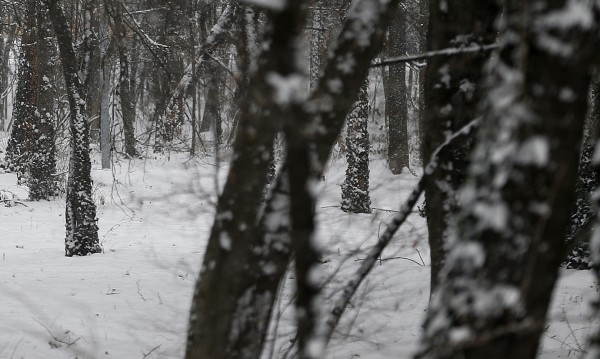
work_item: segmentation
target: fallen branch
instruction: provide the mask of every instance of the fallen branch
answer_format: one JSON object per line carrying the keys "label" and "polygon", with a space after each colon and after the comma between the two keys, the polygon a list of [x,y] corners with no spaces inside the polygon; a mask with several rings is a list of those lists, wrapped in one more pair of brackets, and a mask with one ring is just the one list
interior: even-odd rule
{"label": "fallen branch", "polygon": [[151,354],[162,346],[162,344],[159,345],[151,349],[148,353],[143,353],[142,351],[143,357],[143,359],[144,359],[151,355]]}

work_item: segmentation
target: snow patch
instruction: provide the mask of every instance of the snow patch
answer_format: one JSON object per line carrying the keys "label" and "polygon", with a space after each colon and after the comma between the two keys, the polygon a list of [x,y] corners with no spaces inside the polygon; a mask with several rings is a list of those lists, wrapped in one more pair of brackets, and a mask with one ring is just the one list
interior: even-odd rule
{"label": "snow patch", "polygon": [[525,141],[520,147],[517,156],[517,163],[526,165],[545,166],[548,162],[549,158],[550,146],[548,141],[545,137],[539,136],[534,136]]}
{"label": "snow patch", "polygon": [[299,102],[303,99],[305,91],[305,81],[304,77],[297,74],[292,74],[287,76],[283,76],[277,73],[271,72],[266,75],[266,81],[275,89],[274,98],[277,104],[281,106],[287,106],[293,103]]}
{"label": "snow patch", "polygon": [[244,0],[246,3],[267,9],[277,11],[281,11],[285,8],[287,4],[286,0]]}
{"label": "snow patch", "polygon": [[230,237],[225,233],[221,233],[220,237],[219,238],[219,243],[222,249],[228,251],[230,251],[232,246],[232,241]]}
{"label": "snow patch", "polygon": [[489,227],[493,229],[501,231],[505,228],[508,222],[508,218],[509,212],[504,203],[499,202],[491,203],[481,202],[477,202],[474,206],[473,212],[481,221],[484,226]]}

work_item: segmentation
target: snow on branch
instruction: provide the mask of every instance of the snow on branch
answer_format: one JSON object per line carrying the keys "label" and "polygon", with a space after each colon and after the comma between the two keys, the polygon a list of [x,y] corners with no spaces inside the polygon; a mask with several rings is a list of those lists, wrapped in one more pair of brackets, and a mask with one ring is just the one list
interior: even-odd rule
{"label": "snow on branch", "polygon": [[490,52],[498,48],[499,44],[487,44],[485,45],[472,45],[464,47],[453,47],[440,50],[430,51],[419,54],[406,55],[388,58],[372,64],[373,68],[391,65],[399,63],[409,62],[428,59],[436,57],[443,57],[456,56],[464,54],[475,53],[481,52],[482,53]]}

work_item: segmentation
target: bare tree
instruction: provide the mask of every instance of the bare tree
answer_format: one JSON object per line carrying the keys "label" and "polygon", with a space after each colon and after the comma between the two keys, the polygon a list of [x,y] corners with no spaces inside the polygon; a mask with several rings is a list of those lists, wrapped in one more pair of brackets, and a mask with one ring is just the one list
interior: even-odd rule
{"label": "bare tree", "polygon": [[55,177],[56,167],[54,101],[55,95],[54,77],[54,66],[52,57],[55,52],[55,47],[50,23],[46,20],[46,9],[39,0],[28,0],[26,10],[19,60],[19,69],[16,99],[13,109],[13,125],[7,151],[6,157],[9,167],[17,173],[20,183],[28,185],[30,192],[29,197],[33,200],[48,199],[57,194],[57,187]]}
{"label": "bare tree", "polygon": [[[543,1],[535,4],[512,0],[506,2],[501,31],[501,49],[488,66],[487,91],[483,108],[482,126],[467,183],[461,191],[461,209],[450,243],[451,248],[442,273],[442,280],[433,294],[425,323],[421,350],[417,358],[533,358],[537,353],[540,337],[544,330],[548,307],[564,251],[564,240],[573,200],[578,160],[578,149],[581,143],[596,35],[598,8],[596,3],[584,1],[576,2],[585,17],[579,21],[557,21],[561,14],[572,8],[573,1]],[[551,46],[558,42],[566,47]],[[547,36],[552,36],[553,42],[549,44]]]}
{"label": "bare tree", "polygon": [[[437,146],[444,142],[446,134],[455,132],[478,116],[477,106],[480,96],[479,84],[482,76],[484,64],[488,57],[488,53],[478,52],[454,57],[433,57],[427,60],[425,83],[425,108],[426,122],[422,139],[423,159],[429,159]],[[445,248],[448,236],[448,227],[457,211],[458,205],[456,191],[464,183],[469,159],[472,148],[472,139],[467,138],[446,148],[439,154],[441,165],[437,167],[434,174],[435,180],[427,182],[425,190],[427,225],[428,229],[432,271],[431,278],[431,288],[436,289],[438,282],[439,273],[445,259]],[[443,0],[431,0],[429,8],[428,50],[433,51],[453,47],[457,48],[490,44],[496,41],[496,33],[493,23],[499,10],[495,0],[473,0],[457,2],[450,2]]]}
{"label": "bare tree", "polygon": [[70,109],[71,151],[66,199],[66,230],[65,251],[67,256],[84,255],[101,252],[98,237],[98,230],[96,214],[96,207],[92,197],[89,126],[86,116],[83,86],[78,73],[78,65],[73,46],[72,38],[67,21],[57,0],[42,0],[48,8],[48,14],[53,26],[57,39]]}
{"label": "bare tree", "polygon": [[[314,301],[315,287],[307,275],[316,264],[316,253],[311,246],[314,198],[307,191],[307,183],[320,179],[325,163],[349,112],[367,75],[370,63],[380,50],[384,32],[399,2],[393,1],[361,0],[354,5],[342,28],[318,85],[306,101],[297,97],[304,71],[298,67],[297,41],[302,26],[304,10],[297,2],[287,1],[283,7],[266,11],[273,27],[268,36],[271,45],[258,62],[259,67],[251,82],[255,88],[242,103],[240,121],[235,144],[235,152],[227,182],[220,197],[217,212],[193,301],[187,358],[255,358],[260,355],[278,287],[294,250],[296,254],[296,268],[299,294],[297,304],[298,310],[307,314],[299,319],[299,347],[303,357],[313,357],[321,354],[306,352],[316,338]],[[285,126],[288,154],[282,171],[264,208],[260,201],[266,180],[274,134],[273,121],[267,116],[286,119]],[[338,87],[327,84],[338,79],[344,86]],[[223,277],[235,279],[224,282]]]}

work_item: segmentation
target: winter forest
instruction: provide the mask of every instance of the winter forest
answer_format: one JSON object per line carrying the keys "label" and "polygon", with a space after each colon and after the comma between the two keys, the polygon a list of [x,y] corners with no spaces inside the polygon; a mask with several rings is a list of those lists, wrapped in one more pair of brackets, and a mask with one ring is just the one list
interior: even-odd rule
{"label": "winter forest", "polygon": [[0,0],[0,358],[233,359],[494,359],[557,358],[600,359],[600,231],[600,127],[600,0]]}

